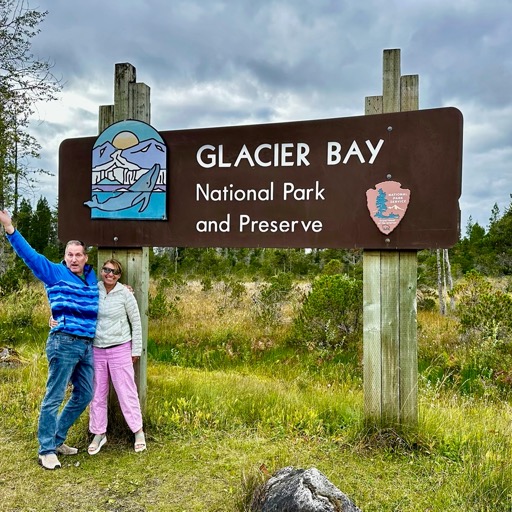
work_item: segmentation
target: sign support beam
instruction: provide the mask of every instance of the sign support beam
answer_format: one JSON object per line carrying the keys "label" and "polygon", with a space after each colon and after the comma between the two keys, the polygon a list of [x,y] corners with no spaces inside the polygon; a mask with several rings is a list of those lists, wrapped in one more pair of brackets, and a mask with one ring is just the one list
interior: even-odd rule
{"label": "sign support beam", "polygon": [[[147,392],[147,353],[148,319],[149,263],[149,247],[137,247],[128,249],[116,246],[114,238],[112,246],[104,247],[98,247],[98,269],[106,259],[113,258],[119,260],[123,267],[123,283],[132,286],[138,304],[141,316],[143,344],[141,357],[135,365],[135,374],[141,408],[144,414],[146,404]],[[99,106],[99,124],[98,128],[100,133],[113,123],[129,119],[136,119],[150,124],[150,88],[142,83],[136,83],[136,71],[133,65],[125,63],[115,65],[114,105]],[[109,414],[109,422],[114,428],[124,424],[115,395],[111,388]]]}
{"label": "sign support beam", "polygon": [[[365,420],[381,427],[415,427],[418,419],[417,400],[417,328],[416,305],[417,251],[379,251],[365,250],[363,254],[363,348]],[[383,65],[383,95],[365,98],[365,115],[414,110],[418,110],[419,80],[417,75],[400,76],[400,50],[384,50]],[[389,173],[395,179],[399,179],[390,167]]]}

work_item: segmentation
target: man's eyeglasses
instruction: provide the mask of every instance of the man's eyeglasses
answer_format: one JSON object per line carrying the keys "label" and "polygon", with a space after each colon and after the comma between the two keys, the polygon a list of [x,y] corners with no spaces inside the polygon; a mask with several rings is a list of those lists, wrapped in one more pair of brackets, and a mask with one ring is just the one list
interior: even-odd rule
{"label": "man's eyeglasses", "polygon": [[119,275],[122,273],[119,271],[111,268],[105,267],[104,266],[101,270],[103,273],[108,274]]}

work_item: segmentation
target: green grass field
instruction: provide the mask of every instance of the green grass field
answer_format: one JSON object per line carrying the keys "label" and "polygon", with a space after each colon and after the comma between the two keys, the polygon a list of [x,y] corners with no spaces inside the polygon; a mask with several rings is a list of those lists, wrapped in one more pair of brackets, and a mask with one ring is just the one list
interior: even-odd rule
{"label": "green grass field", "polygon": [[81,448],[77,456],[61,457],[62,469],[53,472],[41,469],[37,463],[36,425],[46,377],[44,349],[47,314],[42,290],[19,295],[15,306],[3,300],[0,346],[14,346],[23,360],[20,366],[0,369],[0,511],[248,511],[251,493],[271,473],[285,466],[317,468],[364,511],[512,511],[512,408],[509,394],[480,377],[470,394],[455,369],[439,378],[443,354],[456,354],[454,321],[431,313],[419,313],[420,376],[419,385],[419,423],[416,430],[375,429],[364,424],[360,346],[351,352],[339,347],[328,350],[298,348],[285,341],[295,305],[290,299],[279,322],[267,326],[253,320],[250,296],[239,298],[237,307],[226,303],[226,294],[215,288],[207,292],[189,284],[172,293],[177,305],[165,318],[150,321],[148,371],[148,393],[145,416],[148,450],[137,455],[123,425],[118,424],[99,455],[88,456],[87,413],[72,429],[68,442]]}

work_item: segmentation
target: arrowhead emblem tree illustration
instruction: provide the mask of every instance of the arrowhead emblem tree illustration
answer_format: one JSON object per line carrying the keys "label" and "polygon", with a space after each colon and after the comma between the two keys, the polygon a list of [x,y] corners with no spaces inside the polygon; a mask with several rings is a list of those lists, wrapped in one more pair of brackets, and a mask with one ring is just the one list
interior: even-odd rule
{"label": "arrowhead emblem tree illustration", "polygon": [[387,181],[376,184],[374,188],[366,190],[367,206],[371,217],[380,231],[385,234],[389,234],[396,228],[403,218],[407,210],[410,199],[410,189],[401,189],[401,183],[394,181]]}

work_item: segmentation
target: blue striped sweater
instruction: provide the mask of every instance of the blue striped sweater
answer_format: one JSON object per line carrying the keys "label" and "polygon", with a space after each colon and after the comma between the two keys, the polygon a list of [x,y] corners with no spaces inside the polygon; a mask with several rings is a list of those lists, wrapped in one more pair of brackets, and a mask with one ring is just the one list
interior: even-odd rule
{"label": "blue striped sweater", "polygon": [[99,296],[96,275],[91,265],[86,264],[84,271],[84,280],[68,269],[64,262],[54,263],[33,249],[16,229],[12,235],[6,235],[13,248],[38,279],[44,283],[53,318],[58,321],[58,325],[51,330],[58,331],[78,336],[93,338],[95,335]]}

